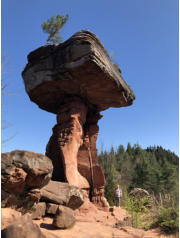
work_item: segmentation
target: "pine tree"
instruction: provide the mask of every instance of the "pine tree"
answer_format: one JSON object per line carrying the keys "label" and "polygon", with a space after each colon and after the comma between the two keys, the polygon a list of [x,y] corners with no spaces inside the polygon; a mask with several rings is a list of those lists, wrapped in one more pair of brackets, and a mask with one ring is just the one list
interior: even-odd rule
{"label": "pine tree", "polygon": [[44,32],[49,34],[48,38],[47,39],[47,44],[49,43],[58,44],[58,43],[62,42],[62,38],[60,34],[59,33],[60,31],[68,20],[69,19],[69,15],[64,16],[60,14],[57,15],[52,17],[48,20],[46,21],[41,25]]}

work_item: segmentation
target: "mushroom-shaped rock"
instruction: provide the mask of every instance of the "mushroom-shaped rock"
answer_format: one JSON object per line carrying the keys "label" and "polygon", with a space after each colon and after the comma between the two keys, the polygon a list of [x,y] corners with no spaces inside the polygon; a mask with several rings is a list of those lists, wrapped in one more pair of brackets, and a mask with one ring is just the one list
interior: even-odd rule
{"label": "mushroom-shaped rock", "polygon": [[71,185],[74,185],[89,191],[89,196],[93,202],[102,207],[102,204],[108,204],[104,200],[104,190],[105,180],[103,172],[101,168],[98,164],[96,144],[99,128],[97,124],[101,116],[100,112],[111,107],[121,107],[131,105],[136,96],[121,76],[121,71],[117,65],[111,61],[107,53],[99,39],[92,33],[88,31],[80,31],[75,34],[65,42],[58,45],[49,45],[41,47],[28,55],[28,62],[22,74],[24,81],[26,90],[31,100],[37,104],[40,108],[48,111],[57,114],[57,123],[53,129],[53,133],[46,147],[46,155],[52,160],[54,168],[52,178],[52,180],[67,182]]}

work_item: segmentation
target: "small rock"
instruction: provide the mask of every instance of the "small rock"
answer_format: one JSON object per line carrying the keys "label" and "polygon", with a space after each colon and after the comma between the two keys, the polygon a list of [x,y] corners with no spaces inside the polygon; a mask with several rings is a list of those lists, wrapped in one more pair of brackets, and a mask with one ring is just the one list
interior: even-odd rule
{"label": "small rock", "polygon": [[59,206],[56,214],[53,221],[53,226],[57,227],[55,228],[66,229],[72,227],[75,223],[75,218],[73,210],[67,207],[61,206]]}
{"label": "small rock", "polygon": [[114,211],[114,207],[109,207],[109,212],[113,212]]}

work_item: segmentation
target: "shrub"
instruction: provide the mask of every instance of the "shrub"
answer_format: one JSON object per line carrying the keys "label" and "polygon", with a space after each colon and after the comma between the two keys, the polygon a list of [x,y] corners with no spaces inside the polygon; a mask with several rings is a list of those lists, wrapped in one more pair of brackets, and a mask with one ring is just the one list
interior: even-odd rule
{"label": "shrub", "polygon": [[167,233],[174,233],[178,232],[179,226],[179,214],[178,209],[176,209],[172,207],[167,208],[161,207],[160,206],[159,211],[156,217],[156,222],[159,227],[161,227],[162,230]]}
{"label": "shrub", "polygon": [[122,205],[131,215],[131,220],[132,226],[136,228],[140,228],[142,226],[141,215],[148,211],[148,208],[144,205],[148,203],[149,199],[149,197],[145,196],[142,198],[138,198],[131,196],[130,196],[126,193],[124,193],[122,201]]}

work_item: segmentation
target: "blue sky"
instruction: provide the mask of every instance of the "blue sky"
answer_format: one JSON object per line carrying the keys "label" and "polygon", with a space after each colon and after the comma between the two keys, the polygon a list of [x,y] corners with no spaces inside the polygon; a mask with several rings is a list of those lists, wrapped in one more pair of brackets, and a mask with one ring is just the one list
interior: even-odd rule
{"label": "blue sky", "polygon": [[8,83],[7,92],[12,92],[17,95],[6,97],[2,105],[2,117],[12,126],[2,131],[2,139],[6,139],[14,135],[16,136],[1,146],[2,152],[11,151],[16,149],[29,150],[44,153],[46,145],[52,133],[52,128],[56,122],[56,116],[40,109],[30,100],[25,91],[21,73],[27,62],[27,54],[46,43],[47,35],[41,30],[41,24],[52,16],[58,14],[69,14],[70,18],[62,31],[63,40],[67,39],[76,32],[83,29],[88,29],[97,35],[108,52],[114,54],[114,61],[121,67],[122,75],[137,97],[132,106],[124,108],[112,108],[102,112],[103,117],[99,122],[100,131],[97,145],[98,149],[109,149],[113,144],[115,148],[122,143],[126,148],[128,141],[132,145],[137,143],[143,148],[150,146],[161,146],[178,154],[179,145],[178,90],[178,42],[178,0],[101,0],[97,1],[71,0],[62,1],[56,0],[33,0],[29,1],[19,0],[2,0],[2,56],[6,59],[2,61],[3,67],[2,79]]}

